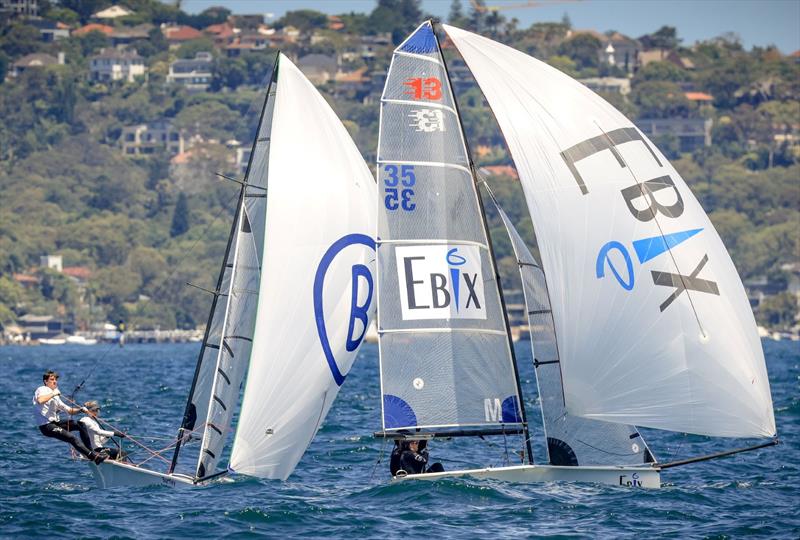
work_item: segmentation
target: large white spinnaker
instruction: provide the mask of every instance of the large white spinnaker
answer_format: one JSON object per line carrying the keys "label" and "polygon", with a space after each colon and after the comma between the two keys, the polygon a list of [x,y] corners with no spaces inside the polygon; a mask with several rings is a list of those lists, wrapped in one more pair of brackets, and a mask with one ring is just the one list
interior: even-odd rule
{"label": "large white spinnaker", "polygon": [[776,433],[764,356],[744,289],[730,258],[712,224],[680,176],[659,151],[629,120],[589,89],[555,69],[505,45],[450,26],[444,26],[490,103],[514,159],[531,213],[548,282],[561,361],[567,412],[588,418],[712,436],[769,437]]}
{"label": "large white spinnaker", "polygon": [[342,123],[316,89],[284,55],[280,55],[269,154],[265,243],[259,301],[250,365],[229,468],[236,472],[259,477],[284,479],[289,476],[319,428],[351,366],[372,315],[375,213],[375,183],[370,171]]}

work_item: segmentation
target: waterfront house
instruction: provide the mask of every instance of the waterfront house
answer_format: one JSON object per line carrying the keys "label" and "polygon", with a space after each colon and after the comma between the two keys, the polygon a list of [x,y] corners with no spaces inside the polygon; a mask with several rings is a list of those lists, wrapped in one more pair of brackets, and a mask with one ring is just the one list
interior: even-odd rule
{"label": "waterfront house", "polygon": [[194,59],[182,59],[172,62],[169,67],[169,73],[166,78],[166,83],[180,85],[191,91],[205,91],[211,83],[213,75],[213,58],[210,52],[197,52]]}

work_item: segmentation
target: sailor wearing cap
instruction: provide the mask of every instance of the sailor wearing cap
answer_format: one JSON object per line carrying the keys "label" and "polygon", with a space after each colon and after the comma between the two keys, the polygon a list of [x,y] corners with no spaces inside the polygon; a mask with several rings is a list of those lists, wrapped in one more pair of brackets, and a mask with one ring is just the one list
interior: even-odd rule
{"label": "sailor wearing cap", "polygon": [[97,401],[92,400],[84,403],[86,416],[82,417],[79,422],[83,425],[84,429],[88,436],[89,441],[84,441],[86,445],[97,453],[104,454],[113,459],[117,459],[121,452],[115,448],[109,448],[104,446],[110,437],[114,436],[122,438],[126,437],[125,433],[115,430],[105,430],[101,428],[97,420],[101,408]]}

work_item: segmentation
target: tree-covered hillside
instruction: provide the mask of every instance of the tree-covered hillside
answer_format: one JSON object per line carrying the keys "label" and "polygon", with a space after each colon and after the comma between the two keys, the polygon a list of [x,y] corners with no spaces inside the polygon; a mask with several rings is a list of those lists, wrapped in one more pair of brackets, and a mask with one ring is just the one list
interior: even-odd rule
{"label": "tree-covered hillside", "polygon": [[[136,327],[191,328],[205,323],[209,297],[186,282],[212,289],[227,236],[238,186],[215,176],[214,172],[236,173],[236,159],[247,146],[277,46],[303,67],[305,58],[332,58],[338,74],[316,83],[342,119],[368,162],[373,161],[377,144],[378,102],[392,50],[425,16],[417,0],[379,0],[370,13],[348,13],[333,18],[311,10],[295,11],[270,24],[214,7],[194,16],[155,0],[117,1],[134,14],[100,24],[93,16],[111,1],[40,1],[39,19],[0,15],[0,291],[0,326],[28,313],[60,315],[82,328],[99,321],[121,319]],[[711,119],[710,143],[687,151],[676,136],[658,136],[653,141],[669,156],[710,215],[745,280],[765,277],[774,294],[784,290],[800,257],[800,66],[797,56],[784,56],[771,47],[746,50],[731,36],[683,47],[676,29],[667,27],[634,40],[614,32],[577,32],[567,20],[519,28],[518,22],[453,1],[450,22],[483,33],[535,56],[577,78],[627,80],[631,92],[600,92],[631,119]],[[453,48],[447,48],[463,118],[479,166],[510,164],[503,141],[478,89],[464,76]],[[183,152],[170,152],[167,147],[132,155],[123,152],[134,127],[162,122],[181,135]],[[135,50],[147,74],[117,81],[95,78],[93,62],[102,51]],[[534,232],[515,179],[495,175],[488,180],[521,231],[532,241]],[[210,52],[211,79],[201,92],[170,81],[176,60],[193,59]],[[628,66],[603,60],[606,40],[635,41],[638,52],[659,51],[659,60]],[[796,310],[784,295],[768,302],[759,315],[770,324],[791,325]],[[489,217],[504,274],[515,276],[510,246],[495,215]],[[42,255],[60,255],[72,274],[40,268]],[[39,28],[58,23],[70,36],[47,42]],[[32,55],[47,55],[43,64],[25,64]]]}

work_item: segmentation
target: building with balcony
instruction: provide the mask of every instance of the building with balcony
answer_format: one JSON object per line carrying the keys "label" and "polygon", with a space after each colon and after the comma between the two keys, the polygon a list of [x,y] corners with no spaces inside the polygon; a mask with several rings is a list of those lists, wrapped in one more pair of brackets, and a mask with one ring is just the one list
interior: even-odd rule
{"label": "building with balcony", "polygon": [[110,82],[117,81],[132,82],[138,77],[146,77],[147,69],[144,63],[144,59],[134,50],[130,50],[102,49],[99,54],[91,58],[90,63],[90,80],[101,82]]}
{"label": "building with balcony", "polygon": [[197,52],[194,59],[182,59],[172,62],[169,67],[169,73],[166,78],[166,83],[180,85],[192,91],[205,91],[211,83],[213,75],[213,58],[210,52]]}
{"label": "building with balcony", "polygon": [[169,123],[165,121],[152,122],[154,123],[129,126],[123,128],[120,142],[123,154],[129,156],[151,155],[164,152],[171,156],[183,153],[185,149],[185,141],[183,135]]}

